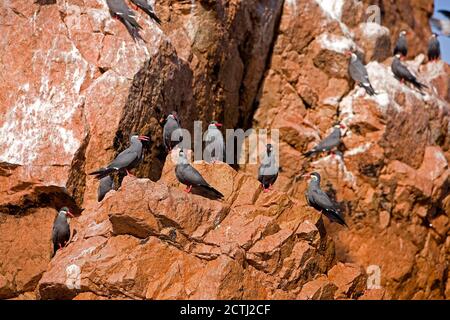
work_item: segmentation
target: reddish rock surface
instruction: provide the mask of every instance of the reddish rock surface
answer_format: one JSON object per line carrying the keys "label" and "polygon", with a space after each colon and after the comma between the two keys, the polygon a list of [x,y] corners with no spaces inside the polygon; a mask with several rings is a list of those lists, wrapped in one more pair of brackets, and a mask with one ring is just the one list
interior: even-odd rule
{"label": "reddish rock surface", "polygon": [[[450,203],[449,66],[443,62],[427,63],[424,54],[432,5],[430,1],[377,1],[382,13],[382,27],[368,21],[368,1],[345,0],[330,9],[321,1],[242,1],[157,1],[155,8],[163,22],[161,28],[140,12],[138,18],[146,44],[133,42],[123,25],[110,17],[104,0],[66,0],[43,6],[23,0],[1,2],[0,81],[0,257],[0,298],[24,299],[449,299]],[[193,132],[193,120],[220,120],[226,127],[279,129],[281,173],[271,193],[263,193],[255,177],[257,165],[243,165],[236,171],[226,164],[194,163],[205,179],[225,195],[224,201],[210,200],[196,190],[188,196],[174,176],[174,164],[163,149],[160,120],[170,111],[177,110],[184,127]],[[139,178],[126,177],[99,205],[96,201],[97,182],[86,173],[103,166],[127,146],[130,133],[148,134],[152,139],[144,148],[144,162],[134,171]],[[334,225],[306,205],[304,195],[307,184],[299,175],[316,169],[323,175],[322,187],[341,203],[349,229]],[[399,30],[411,30],[408,66],[431,88],[423,95],[399,83],[390,73],[391,51]],[[327,134],[334,121],[341,121],[347,127],[341,150],[344,158],[319,155],[308,161],[301,155]],[[344,50],[357,49],[366,62],[370,78],[378,96],[369,98],[349,80]],[[77,216],[71,220],[72,240],[51,259],[51,229],[56,210],[67,204]],[[263,144],[255,151],[263,153]]]}

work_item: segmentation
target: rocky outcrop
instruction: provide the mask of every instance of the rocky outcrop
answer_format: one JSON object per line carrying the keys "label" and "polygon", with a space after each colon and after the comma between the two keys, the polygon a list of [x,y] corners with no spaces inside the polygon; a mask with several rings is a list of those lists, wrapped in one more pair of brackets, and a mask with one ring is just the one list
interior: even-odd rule
{"label": "rocky outcrop", "polygon": [[[442,62],[425,64],[423,54],[407,64],[432,88],[422,94],[402,84],[394,78],[390,70],[391,58],[384,61],[390,54],[390,47],[378,45],[386,41],[387,29],[368,23],[344,23],[346,17],[339,10],[327,11],[314,1],[298,2],[285,2],[279,35],[275,44],[271,64],[263,83],[254,123],[255,127],[278,129],[280,133],[280,159],[283,170],[276,187],[290,193],[294,198],[303,199],[306,185],[297,178],[304,172],[316,170],[326,177],[322,184],[341,204],[351,222],[350,230],[341,230],[325,223],[336,243],[337,260],[344,262],[356,263],[366,268],[376,266],[380,268],[380,286],[386,288],[392,298],[409,299],[444,298],[447,279],[449,251],[448,235],[449,151],[448,65]],[[349,49],[357,49],[367,60],[380,60],[370,62],[367,67],[371,81],[378,94],[374,97],[366,96],[363,89],[354,87],[347,79],[347,65],[342,52]],[[302,154],[316,144],[337,120],[347,126],[342,149],[343,157],[322,155],[311,160],[304,159]],[[308,21],[309,13],[313,16],[324,15],[324,22],[320,26]],[[356,5],[348,7],[347,16],[359,17],[360,8]],[[246,166],[245,170],[252,173],[253,168]]]}
{"label": "rocky outcrop", "polygon": [[[353,275],[353,267],[341,265],[339,270],[329,269],[334,260],[334,245],[324,232],[321,216],[307,207],[304,202],[293,201],[286,194],[275,192],[270,195],[263,193],[256,179],[235,171],[226,164],[209,165],[201,163],[194,165],[208,181],[224,193],[225,201],[210,200],[200,195],[186,194],[175,180],[173,163],[168,158],[162,180],[155,183],[147,179],[125,178],[120,190],[111,192],[102,203],[86,210],[72,225],[76,234],[69,245],[57,254],[42,277],[37,288],[38,298],[45,299],[83,298],[91,294],[95,297],[145,299],[265,299],[296,298],[302,286],[307,283],[316,288],[317,277],[329,284],[320,289],[323,293],[312,294],[312,298],[333,298],[334,287],[338,288],[339,297],[359,297],[366,287],[360,285],[365,278],[363,274]],[[341,273],[352,274],[343,280]],[[336,279],[336,286],[330,278]]]}
{"label": "rocky outcrop", "polygon": [[[0,3],[1,35],[0,45],[1,73],[0,99],[0,257],[0,298],[29,299],[414,299],[450,298],[448,275],[450,211],[449,66],[443,62],[427,63],[423,55],[432,3],[420,1],[379,1],[383,26],[367,21],[369,1],[348,0],[335,2],[312,0],[157,1],[155,7],[163,22],[160,28],[139,11],[137,15],[146,43],[134,43],[121,23],[110,17],[104,0],[36,2],[12,0]],[[196,190],[188,196],[175,179],[173,163],[163,150],[161,119],[172,110],[178,111],[183,126],[192,132],[194,120],[223,122],[226,127],[279,129],[281,172],[272,192],[263,193],[256,179],[256,165],[232,168],[225,164],[193,164],[211,184],[225,194],[224,202],[210,199]],[[135,171],[138,178],[118,177],[118,186],[99,205],[96,201],[97,182],[87,173],[106,164],[127,145],[130,133],[148,134],[152,140],[144,146],[144,161]],[[305,204],[306,183],[299,175],[316,169],[323,177],[322,187],[340,202],[350,229],[334,226]],[[411,31],[408,66],[431,88],[422,94],[398,82],[390,72],[392,44],[401,28]],[[70,243],[51,260],[50,234],[56,208],[69,204],[77,217],[71,221],[72,235]],[[320,155],[308,161],[301,154],[313,146],[337,120],[347,127],[340,156]],[[377,96],[369,97],[349,80],[345,50],[356,49],[365,62]]]}

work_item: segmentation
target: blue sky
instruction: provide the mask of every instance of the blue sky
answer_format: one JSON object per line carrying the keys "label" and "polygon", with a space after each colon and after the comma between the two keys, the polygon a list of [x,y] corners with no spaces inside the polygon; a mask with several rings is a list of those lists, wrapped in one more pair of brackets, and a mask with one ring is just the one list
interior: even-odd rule
{"label": "blue sky", "polygon": [[[439,40],[441,45],[441,51],[443,60],[444,60],[448,63],[450,63],[450,37],[439,36]],[[445,19],[445,16],[444,16],[436,11],[442,9],[449,10],[450,12],[450,0],[435,0],[435,12],[434,17],[438,18],[439,19]],[[433,29],[433,31],[435,31],[436,32],[437,31]]]}

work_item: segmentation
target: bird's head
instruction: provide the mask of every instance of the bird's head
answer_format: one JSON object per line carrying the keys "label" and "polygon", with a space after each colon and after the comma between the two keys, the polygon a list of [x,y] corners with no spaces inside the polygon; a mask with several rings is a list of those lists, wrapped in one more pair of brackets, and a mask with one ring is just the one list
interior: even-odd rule
{"label": "bird's head", "polygon": [[68,207],[62,207],[59,212],[59,215],[66,217],[68,216],[66,215],[68,215],[73,218],[74,218],[74,216],[70,211]]}
{"label": "bird's head", "polygon": [[167,120],[170,119],[178,120],[176,119],[178,119],[178,115],[176,111],[173,111],[168,115]]}
{"label": "bird's head", "polygon": [[132,135],[130,140],[131,142],[138,141],[150,141],[150,138],[148,136],[142,135]]}
{"label": "bird's head", "polygon": [[346,50],[344,54],[348,57],[350,57],[353,62],[357,60],[358,57],[357,56],[353,51],[349,50]]}
{"label": "bird's head", "polygon": [[209,127],[212,128],[217,128],[222,127],[222,124],[216,121],[211,121]]}
{"label": "bird's head", "polygon": [[404,37],[408,35],[406,34],[408,34],[406,30],[402,30],[399,35],[400,37]]}
{"label": "bird's head", "polygon": [[311,179],[311,181],[315,181],[320,183],[321,178],[320,174],[316,172],[311,172],[313,173],[303,175],[302,177],[306,178],[307,179]]}
{"label": "bird's head", "polygon": [[346,129],[346,126],[342,123],[336,123],[334,126],[334,128],[339,129]]}

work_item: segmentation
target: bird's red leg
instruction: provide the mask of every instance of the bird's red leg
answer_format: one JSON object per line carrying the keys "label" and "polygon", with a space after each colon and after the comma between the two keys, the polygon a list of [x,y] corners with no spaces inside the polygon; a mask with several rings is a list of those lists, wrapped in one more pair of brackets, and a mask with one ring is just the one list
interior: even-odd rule
{"label": "bird's red leg", "polygon": [[269,186],[268,190],[274,190],[272,188],[272,184],[269,184]]}
{"label": "bird's red leg", "polygon": [[192,184],[191,186],[189,186],[184,190],[186,193],[190,193],[192,188]]}
{"label": "bird's red leg", "polygon": [[267,193],[271,190],[269,189],[264,188],[264,193]]}
{"label": "bird's red leg", "polygon": [[62,249],[61,243],[58,243],[59,249]]}
{"label": "bird's red leg", "polygon": [[332,159],[335,159],[335,152],[333,151],[330,152]]}
{"label": "bird's red leg", "polygon": [[126,169],[127,175],[127,176],[134,177],[136,177],[127,170],[129,169]]}

